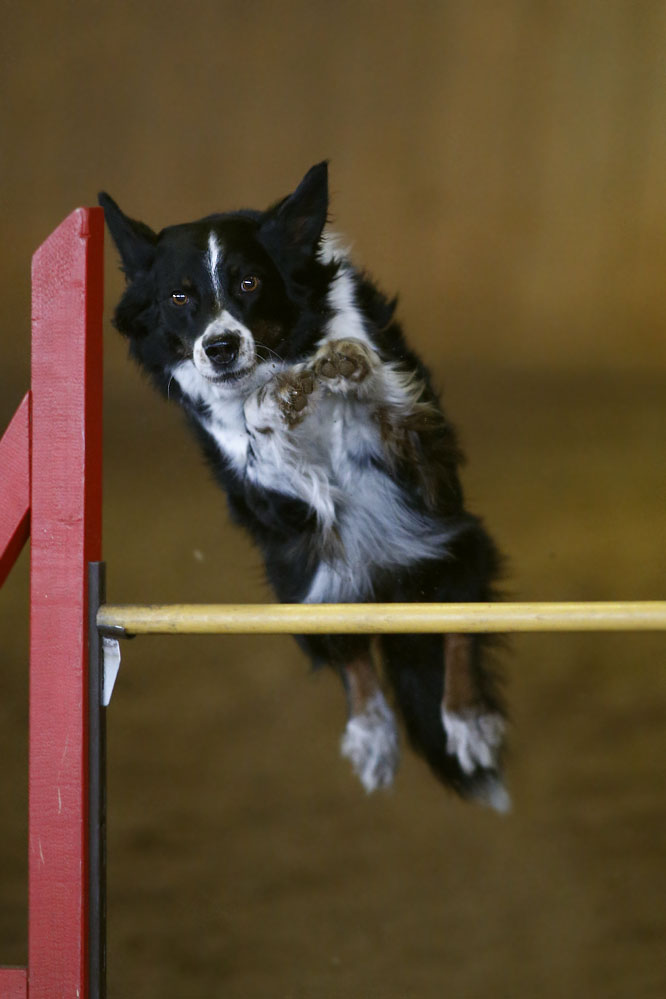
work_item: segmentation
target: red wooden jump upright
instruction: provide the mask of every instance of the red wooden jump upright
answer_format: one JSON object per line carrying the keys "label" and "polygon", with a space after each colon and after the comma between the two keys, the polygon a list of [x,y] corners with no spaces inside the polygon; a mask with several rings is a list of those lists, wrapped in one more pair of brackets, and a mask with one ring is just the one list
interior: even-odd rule
{"label": "red wooden jump upright", "polygon": [[89,627],[88,566],[101,559],[103,234],[103,210],[81,208],[72,213],[34,254],[32,269],[32,339],[31,386],[0,442],[0,585],[30,534],[30,660],[28,961],[26,968],[0,968],[0,999],[94,999],[103,992],[103,957],[95,930],[100,915],[90,910],[91,873],[99,864],[99,843],[95,841],[97,789],[91,792],[89,780],[100,756],[99,737],[89,699],[89,646],[98,642]]}

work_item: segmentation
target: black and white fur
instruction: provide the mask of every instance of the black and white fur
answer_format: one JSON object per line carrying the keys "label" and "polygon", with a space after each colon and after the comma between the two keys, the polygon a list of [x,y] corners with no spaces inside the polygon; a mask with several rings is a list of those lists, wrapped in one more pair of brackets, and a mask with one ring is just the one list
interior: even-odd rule
{"label": "black and white fur", "polygon": [[[327,166],[324,162],[311,169],[294,192],[264,212],[245,209],[154,231],[125,215],[107,194],[99,195],[129,283],[113,317],[116,327],[129,339],[131,353],[163,393],[181,404],[219,483],[225,488],[233,518],[248,530],[264,556],[267,575],[279,599],[286,602],[429,601],[485,601],[492,598],[499,557],[480,521],[465,510],[457,470],[461,457],[453,429],[443,415],[425,367],[406,344],[394,307],[325,230],[328,209]],[[351,711],[341,746],[367,791],[391,784],[399,760],[397,724],[375,673],[371,646],[376,645],[410,740],[440,779],[461,794],[505,811],[509,801],[500,776],[505,721],[486,659],[485,636],[442,635],[324,636],[300,636],[299,640],[314,662],[327,662],[341,672]]]}

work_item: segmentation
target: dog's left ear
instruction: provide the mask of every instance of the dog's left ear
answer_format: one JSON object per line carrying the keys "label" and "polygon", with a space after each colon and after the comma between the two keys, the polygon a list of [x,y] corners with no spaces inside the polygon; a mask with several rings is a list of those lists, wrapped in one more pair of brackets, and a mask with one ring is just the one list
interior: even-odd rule
{"label": "dog's left ear", "polygon": [[323,161],[309,170],[294,192],[269,210],[260,228],[260,235],[268,245],[276,245],[293,251],[299,256],[309,257],[313,256],[320,242],[322,231],[327,220],[328,204],[328,161]]}
{"label": "dog's left ear", "polygon": [[152,262],[158,237],[148,226],[125,215],[114,200],[105,192],[99,192],[98,201],[104,212],[107,225],[121,257],[123,270],[129,279],[133,280],[139,272],[146,270]]}

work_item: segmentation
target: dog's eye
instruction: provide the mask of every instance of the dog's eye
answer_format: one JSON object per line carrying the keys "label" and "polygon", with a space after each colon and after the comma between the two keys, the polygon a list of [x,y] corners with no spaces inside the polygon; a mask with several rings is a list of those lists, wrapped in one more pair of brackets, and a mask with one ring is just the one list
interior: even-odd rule
{"label": "dog's eye", "polygon": [[261,283],[260,279],[254,275],[248,275],[241,280],[240,285],[241,292],[249,293],[257,291]]}
{"label": "dog's eye", "polygon": [[179,307],[186,305],[189,301],[189,297],[185,292],[181,291],[174,291],[171,295],[171,302],[175,305]]}

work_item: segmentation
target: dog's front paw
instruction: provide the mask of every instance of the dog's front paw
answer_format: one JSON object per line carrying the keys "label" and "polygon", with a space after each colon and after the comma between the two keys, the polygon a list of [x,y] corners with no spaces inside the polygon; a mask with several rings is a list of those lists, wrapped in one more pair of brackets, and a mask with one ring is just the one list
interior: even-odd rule
{"label": "dog's front paw", "polygon": [[251,433],[271,434],[280,426],[292,428],[298,425],[306,416],[316,382],[313,372],[302,365],[279,373],[246,401],[245,408],[245,418]]}
{"label": "dog's front paw", "polygon": [[325,344],[316,352],[311,368],[328,390],[339,390],[346,391],[353,386],[359,386],[379,367],[380,363],[377,353],[360,340],[349,339],[345,340],[335,340]]}
{"label": "dog's front paw", "polygon": [[307,412],[315,386],[315,378],[312,372],[306,368],[300,369],[295,368],[279,374],[273,379],[272,393],[283,421],[290,427],[296,426],[303,420]]}

